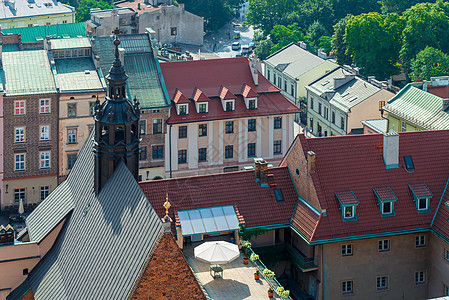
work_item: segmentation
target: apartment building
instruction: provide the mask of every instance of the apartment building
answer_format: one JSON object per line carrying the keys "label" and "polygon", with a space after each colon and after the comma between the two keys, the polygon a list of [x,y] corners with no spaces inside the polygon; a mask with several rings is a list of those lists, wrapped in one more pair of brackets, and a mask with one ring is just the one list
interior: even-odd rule
{"label": "apartment building", "polygon": [[261,157],[274,165],[278,164],[287,150],[294,136],[293,119],[294,113],[300,112],[299,108],[283,96],[280,91],[259,73],[246,58],[232,58],[201,61],[171,62],[160,64],[169,95],[171,95],[172,105],[167,123],[169,127],[166,137],[165,162],[166,177],[178,177],[212,173],[217,173],[241,170],[246,165],[252,165],[253,157]]}
{"label": "apartment building", "polygon": [[363,133],[363,127],[361,121],[381,118],[382,107],[394,94],[373,81],[363,79],[351,71],[340,67],[317,79],[306,87],[308,103],[307,123],[310,130],[314,135],[321,136],[328,136],[345,135],[351,133]]}

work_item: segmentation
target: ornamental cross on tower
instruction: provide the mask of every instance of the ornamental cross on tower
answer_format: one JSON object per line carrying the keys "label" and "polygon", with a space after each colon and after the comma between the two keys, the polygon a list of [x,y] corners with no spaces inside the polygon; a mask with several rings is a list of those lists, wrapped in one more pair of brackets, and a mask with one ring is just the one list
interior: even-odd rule
{"label": "ornamental cross on tower", "polygon": [[116,28],[112,33],[116,35],[118,35],[120,32],[119,28],[117,26]]}

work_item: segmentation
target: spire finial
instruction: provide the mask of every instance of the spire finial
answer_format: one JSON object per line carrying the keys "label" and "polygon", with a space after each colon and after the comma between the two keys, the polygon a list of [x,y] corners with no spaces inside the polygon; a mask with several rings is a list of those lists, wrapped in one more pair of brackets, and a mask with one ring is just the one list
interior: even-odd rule
{"label": "spire finial", "polygon": [[166,194],[166,200],[164,204],[163,205],[164,209],[165,207],[166,212],[165,217],[168,217],[168,211],[171,206],[171,205],[168,199],[168,191]]}
{"label": "spire finial", "polygon": [[111,33],[115,34],[115,37],[114,44],[116,48],[115,51],[115,55],[116,59],[119,59],[119,52],[118,47],[120,44],[120,40],[118,39],[118,35],[120,32],[118,27],[116,27],[116,29]]}

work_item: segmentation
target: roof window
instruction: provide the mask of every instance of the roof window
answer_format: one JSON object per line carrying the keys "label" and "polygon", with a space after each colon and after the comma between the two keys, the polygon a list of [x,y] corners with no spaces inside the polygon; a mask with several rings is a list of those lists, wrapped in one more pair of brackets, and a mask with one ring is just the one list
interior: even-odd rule
{"label": "roof window", "polygon": [[278,203],[279,202],[284,202],[284,197],[281,189],[274,189],[273,191],[276,199]]}
{"label": "roof window", "polygon": [[415,203],[417,210],[418,213],[423,213],[430,212],[430,200],[433,196],[433,195],[425,183],[419,183],[417,184],[409,184],[409,187],[412,192],[413,196],[413,200]]}
{"label": "roof window", "polygon": [[412,157],[410,156],[403,156],[406,167],[406,170],[411,172],[415,170],[414,165],[412,159]]}
{"label": "roof window", "polygon": [[386,217],[393,216],[395,215],[394,206],[394,204],[397,199],[397,198],[393,192],[390,187],[389,187],[383,186],[385,187],[379,187],[373,188],[373,190],[378,200],[378,205],[379,205],[382,217]]}
{"label": "roof window", "polygon": [[352,221],[357,220],[356,211],[356,206],[358,206],[359,202],[355,195],[352,191],[342,191],[340,192],[336,192],[335,194],[339,202],[340,206],[340,210],[342,211],[342,215],[343,221]]}

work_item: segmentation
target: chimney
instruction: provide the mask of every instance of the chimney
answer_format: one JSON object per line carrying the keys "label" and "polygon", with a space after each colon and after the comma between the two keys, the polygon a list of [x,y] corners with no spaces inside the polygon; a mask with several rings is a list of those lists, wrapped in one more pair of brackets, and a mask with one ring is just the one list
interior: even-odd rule
{"label": "chimney", "polygon": [[309,175],[311,173],[314,173],[316,170],[316,154],[312,151],[308,151],[307,154],[307,161]]}
{"label": "chimney", "polygon": [[119,57],[122,65],[124,66],[125,64],[124,60],[125,50],[124,48],[119,48]]}
{"label": "chimney", "polygon": [[255,172],[255,176],[256,182],[260,182],[260,163],[264,160],[261,158],[254,158],[255,168],[254,166]]}
{"label": "chimney", "polygon": [[256,67],[256,63],[253,57],[249,60],[249,64],[253,80],[255,86],[258,86],[258,71]]}
{"label": "chimney", "polygon": [[345,74],[344,77],[339,77],[333,78],[334,83],[333,85],[333,89],[335,90],[347,83],[355,78],[355,75],[349,75]]}
{"label": "chimney", "polygon": [[184,12],[185,10],[185,4],[183,3],[179,3],[179,7],[181,10],[181,12]]}
{"label": "chimney", "polygon": [[307,49],[307,45],[304,41],[300,41],[299,44],[300,48],[305,49]]}
{"label": "chimney", "polygon": [[442,111],[445,111],[449,106],[449,99],[447,98],[443,99],[442,100]]}
{"label": "chimney", "polygon": [[141,10],[141,3],[139,1],[138,6],[138,10]]}
{"label": "chimney", "polygon": [[14,244],[14,230],[12,226],[11,225],[7,225],[5,228],[3,225],[0,225],[0,246],[11,244]]}
{"label": "chimney", "polygon": [[392,130],[391,129],[389,133],[385,133],[383,139],[383,158],[386,169],[399,168],[399,134],[397,133]]}
{"label": "chimney", "polygon": [[268,180],[268,164],[266,161],[262,160],[260,163],[259,167],[260,173],[260,181],[261,187],[269,187]]}

